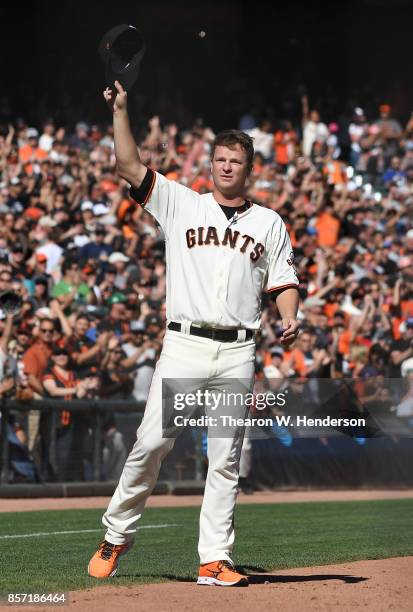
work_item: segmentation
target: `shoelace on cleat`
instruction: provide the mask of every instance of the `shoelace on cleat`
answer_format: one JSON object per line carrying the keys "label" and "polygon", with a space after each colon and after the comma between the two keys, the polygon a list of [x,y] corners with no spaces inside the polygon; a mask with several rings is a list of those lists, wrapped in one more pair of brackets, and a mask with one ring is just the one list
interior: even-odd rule
{"label": "shoelace on cleat", "polygon": [[101,551],[100,555],[103,560],[109,560],[113,552],[115,545],[110,543],[106,541],[103,541],[101,545]]}
{"label": "shoelace on cleat", "polygon": [[229,561],[225,560],[222,560],[218,565],[218,569],[222,570],[220,569],[226,568],[230,570],[231,571],[235,572],[235,570],[234,568]]}

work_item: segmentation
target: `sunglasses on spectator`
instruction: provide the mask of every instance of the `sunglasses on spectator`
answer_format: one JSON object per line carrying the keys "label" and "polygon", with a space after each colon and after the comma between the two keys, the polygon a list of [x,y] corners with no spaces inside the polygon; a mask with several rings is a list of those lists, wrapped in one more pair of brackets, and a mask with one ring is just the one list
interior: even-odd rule
{"label": "sunglasses on spectator", "polygon": [[40,331],[44,333],[52,333],[54,332],[54,328],[40,328]]}

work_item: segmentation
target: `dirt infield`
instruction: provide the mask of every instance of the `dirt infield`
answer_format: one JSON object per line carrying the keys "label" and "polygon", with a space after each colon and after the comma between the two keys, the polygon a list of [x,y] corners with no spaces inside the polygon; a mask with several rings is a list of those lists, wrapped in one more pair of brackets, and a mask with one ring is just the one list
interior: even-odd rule
{"label": "dirt infield", "polygon": [[263,610],[281,610],[289,612],[329,612],[334,609],[344,611],[357,609],[375,612],[394,610],[399,612],[410,611],[413,598],[413,583],[409,578],[413,573],[413,557],[375,560],[299,569],[276,571],[269,574],[257,574],[250,577],[250,587],[242,589],[230,589],[203,587],[183,582],[120,587],[104,587],[70,593],[70,609],[81,611],[121,610],[125,612],[136,610],[148,612],[219,611],[234,609],[241,612],[249,612],[254,609]]}
{"label": "dirt infield", "polygon": [[[239,494],[237,504],[250,504],[323,501],[353,501],[364,500],[413,498],[413,489],[399,490],[369,490],[345,490],[269,491],[257,492],[252,495]],[[0,512],[11,512],[41,510],[54,510],[100,508],[106,508],[110,500],[109,497],[76,497],[71,498],[49,498],[27,499],[0,499]],[[177,507],[200,506],[202,502],[202,495],[177,496],[173,495],[157,495],[149,498],[147,507]]]}

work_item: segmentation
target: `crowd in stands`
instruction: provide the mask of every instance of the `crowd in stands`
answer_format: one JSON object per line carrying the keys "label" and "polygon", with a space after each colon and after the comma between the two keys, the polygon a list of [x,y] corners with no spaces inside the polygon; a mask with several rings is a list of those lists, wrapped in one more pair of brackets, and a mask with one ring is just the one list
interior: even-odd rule
{"label": "crowd in stands", "polygon": [[[0,133],[0,292],[14,291],[23,302],[16,316],[0,312],[0,396],[8,398],[133,399],[145,401],[165,330],[165,248],[163,236],[154,219],[129,197],[129,186],[116,174],[112,126],[77,123],[74,129],[48,121],[33,128],[20,119]],[[239,127],[254,137],[255,153],[253,170],[248,183],[247,198],[280,214],[286,224],[292,241],[300,286],[300,318],[302,330],[297,342],[287,350],[281,347],[276,336],[281,322],[274,301],[263,294],[263,327],[257,338],[257,379],[350,378],[370,381],[368,403],[379,402],[389,408],[400,404],[402,416],[413,415],[413,116],[402,126],[387,103],[380,106],[376,116],[366,117],[362,108],[356,107],[350,125],[326,124],[303,96],[301,125],[295,125],[288,119],[275,122],[248,114],[240,118]],[[209,160],[214,131],[199,121],[185,130],[156,116],[150,119],[146,133],[138,144],[143,163],[200,193],[212,191]],[[25,430],[16,418],[13,431],[33,448],[39,426],[37,422]],[[59,412],[61,432],[70,431],[74,418],[68,410]],[[108,438],[116,433],[116,423],[111,419],[105,428]],[[389,389],[379,382],[387,378],[400,380]]]}

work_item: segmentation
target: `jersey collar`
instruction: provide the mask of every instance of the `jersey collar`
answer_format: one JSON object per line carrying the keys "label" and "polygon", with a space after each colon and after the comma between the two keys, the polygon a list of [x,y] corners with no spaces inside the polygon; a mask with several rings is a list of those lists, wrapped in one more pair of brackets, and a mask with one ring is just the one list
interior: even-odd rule
{"label": "jersey collar", "polygon": [[[221,207],[221,206],[215,199],[212,192],[211,191],[208,195],[210,196],[210,202],[219,213],[227,225],[230,220],[231,222],[231,219],[228,220],[224,212]],[[238,220],[251,213],[255,207],[256,205],[252,202],[251,201],[251,206],[246,210],[243,212],[238,214],[237,218]],[[234,215],[235,213],[235,208],[237,207],[234,207]],[[244,202],[245,204],[245,199]]]}

